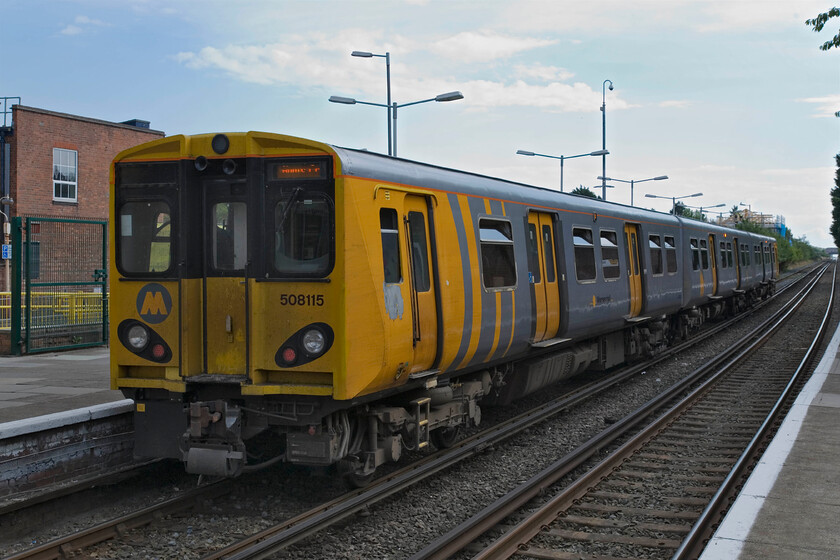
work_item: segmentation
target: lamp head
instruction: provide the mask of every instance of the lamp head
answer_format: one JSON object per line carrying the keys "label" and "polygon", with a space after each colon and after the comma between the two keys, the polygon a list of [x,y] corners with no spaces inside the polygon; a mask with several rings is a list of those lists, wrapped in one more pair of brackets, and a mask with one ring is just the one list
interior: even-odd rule
{"label": "lamp head", "polygon": [[337,96],[331,96],[329,99],[330,102],[344,104],[356,104],[356,100],[352,98],[349,98]]}
{"label": "lamp head", "polygon": [[369,58],[374,56],[371,52],[357,51],[352,51],[351,56],[358,57],[362,57]]}
{"label": "lamp head", "polygon": [[611,81],[610,84],[608,87],[609,90],[612,91],[614,90],[614,87]]}
{"label": "lamp head", "polygon": [[534,152],[522,150],[517,150],[516,154],[526,156],[534,156],[535,154]]}
{"label": "lamp head", "polygon": [[463,99],[464,98],[463,94],[459,91],[450,92],[438,95],[434,98],[436,102],[445,102]]}

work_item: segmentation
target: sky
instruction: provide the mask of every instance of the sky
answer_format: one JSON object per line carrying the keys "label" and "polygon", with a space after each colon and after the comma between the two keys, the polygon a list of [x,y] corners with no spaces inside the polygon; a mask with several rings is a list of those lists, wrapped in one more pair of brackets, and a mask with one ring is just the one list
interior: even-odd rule
{"label": "sky", "polygon": [[[413,105],[398,110],[397,153],[400,157],[556,189],[560,187],[560,160],[516,155],[517,149],[566,158],[599,150],[606,140],[606,175],[611,178],[638,181],[667,174],[668,179],[635,184],[633,204],[668,212],[672,200],[645,198],[646,193],[671,198],[703,192],[682,202],[728,213],[736,204],[757,213],[782,216],[793,235],[819,247],[830,247],[831,198],[840,137],[840,49],[818,50],[839,31],[838,17],[817,34],[804,21],[832,8],[832,0],[573,0],[223,0],[0,0],[0,97],[20,97],[23,105],[117,122],[138,118],[169,135],[256,130],[288,134],[336,145],[387,153],[387,113],[383,107],[328,103],[333,95],[384,104],[386,100],[386,59],[350,57],[354,50],[390,55],[392,100],[402,104],[430,99],[444,92],[461,91],[463,100]],[[585,156],[564,161],[564,190],[586,185],[601,195],[602,158]],[[630,184],[610,181],[606,200],[630,205]],[[606,139],[603,134],[601,104],[605,104]]]}

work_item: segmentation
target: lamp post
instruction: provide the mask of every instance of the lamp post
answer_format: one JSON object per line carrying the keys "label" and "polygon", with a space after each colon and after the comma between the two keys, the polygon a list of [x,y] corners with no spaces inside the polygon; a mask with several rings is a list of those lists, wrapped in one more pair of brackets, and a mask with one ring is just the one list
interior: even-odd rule
{"label": "lamp post", "polygon": [[[11,228],[10,219],[9,215],[6,213],[10,210],[7,208],[15,202],[11,197],[3,196],[0,200],[0,204],[6,208],[6,212],[0,211],[0,215],[2,215],[5,220],[3,224],[3,245],[9,245]],[[11,292],[10,279],[10,259],[5,259],[5,289]]]}
{"label": "lamp post", "polygon": [[[611,92],[614,88],[612,80],[604,80],[602,87],[602,104],[601,108],[602,116],[602,150],[606,151],[606,130],[605,93],[606,89],[605,88],[608,81],[609,83],[609,89]],[[606,177],[606,152],[602,157],[602,177]],[[602,199],[606,202],[606,178],[602,182]]]}
{"label": "lamp post", "polygon": [[386,68],[387,106],[386,104],[387,116],[388,146],[388,155],[392,155],[391,109],[391,95],[390,72],[390,53],[386,52],[384,55],[363,51],[353,51],[350,56],[366,58],[380,57],[385,58]]}
{"label": "lamp post", "polygon": [[669,197],[650,194],[645,194],[645,197],[649,198],[672,199],[672,214],[675,215],[676,201],[680,199],[703,196],[703,193],[693,193],[695,194],[680,196],[675,196]]}
{"label": "lamp post", "polygon": [[[448,102],[463,99],[463,94],[458,91],[455,91],[437,95],[436,97],[417,101],[401,104],[393,102],[391,106],[391,114],[393,122],[391,144],[393,148],[393,153],[388,155],[397,156],[397,113],[399,108],[435,101],[436,102]],[[330,96],[329,101],[335,103],[352,105],[357,104],[386,107],[386,105],[379,103],[360,101],[353,98],[349,98],[337,96]]]}
{"label": "lamp post", "polygon": [[639,180],[624,180],[618,179],[602,176],[596,178],[605,181],[613,181],[625,183],[629,183],[631,186],[631,206],[635,205],[634,204],[634,184],[653,180],[657,181],[662,180],[667,180],[669,176],[665,175]]}
{"label": "lamp post", "polygon": [[556,159],[560,159],[560,191],[564,193],[564,179],[563,181],[564,173],[563,174],[564,166],[564,160],[569,159],[587,156],[604,156],[610,153],[606,150],[599,150],[588,153],[570,156],[565,156],[563,155],[557,156],[535,153],[530,151],[522,150],[517,150],[516,154],[526,156],[536,156]]}

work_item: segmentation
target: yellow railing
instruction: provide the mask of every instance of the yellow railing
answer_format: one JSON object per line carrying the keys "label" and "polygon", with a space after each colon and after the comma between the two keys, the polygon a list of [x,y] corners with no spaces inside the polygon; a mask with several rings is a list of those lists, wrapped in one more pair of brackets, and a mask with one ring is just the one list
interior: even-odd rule
{"label": "yellow railing", "polygon": [[[30,297],[31,312],[30,321],[30,328],[40,328],[58,326],[77,326],[94,325],[103,321],[103,298],[101,293],[89,292],[31,292]],[[11,329],[11,292],[0,292],[0,329]],[[26,311],[26,301],[22,305],[22,312]],[[104,302],[107,306],[107,294]]]}

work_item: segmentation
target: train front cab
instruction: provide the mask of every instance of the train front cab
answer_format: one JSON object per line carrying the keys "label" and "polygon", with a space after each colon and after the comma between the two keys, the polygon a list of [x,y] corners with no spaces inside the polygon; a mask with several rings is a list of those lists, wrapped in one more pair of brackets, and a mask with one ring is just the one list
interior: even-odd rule
{"label": "train front cab", "polygon": [[[112,170],[112,236],[111,240],[112,320],[111,385],[136,401],[136,456],[181,458],[191,471],[213,474],[235,474],[245,462],[243,437],[267,427],[272,417],[293,418],[296,423],[320,423],[320,416],[313,416],[318,401],[347,390],[339,366],[343,357],[333,345],[343,337],[341,255],[335,251],[337,205],[332,160],[323,146],[249,134],[171,137],[120,153]],[[254,404],[248,424],[243,420]],[[295,395],[284,402],[281,395]]]}

